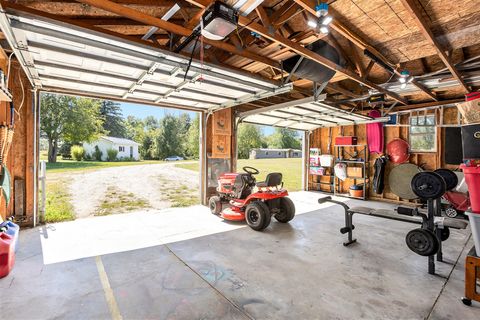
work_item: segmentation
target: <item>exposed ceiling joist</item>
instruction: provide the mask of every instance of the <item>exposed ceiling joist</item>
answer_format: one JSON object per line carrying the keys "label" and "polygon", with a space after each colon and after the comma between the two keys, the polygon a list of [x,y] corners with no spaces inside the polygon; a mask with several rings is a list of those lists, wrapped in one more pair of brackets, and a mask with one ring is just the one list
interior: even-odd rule
{"label": "exposed ceiling joist", "polygon": [[256,23],[245,17],[239,17],[239,24],[244,27],[259,34],[268,39],[288,48],[296,53],[323,65],[328,68],[346,76],[351,79],[372,89],[374,89],[389,96],[395,100],[403,104],[407,104],[407,100],[399,95],[384,89],[370,81],[364,80],[361,77],[349,70],[308,49],[296,43],[277,34],[272,34],[264,27],[257,23]]}
{"label": "exposed ceiling joist", "polygon": [[[363,50],[367,50],[375,56],[380,59],[388,65],[393,66],[395,65],[385,57],[377,50],[360,37],[354,33],[342,24],[337,20],[334,20],[331,24],[332,29],[333,29],[347,39],[352,43],[358,47]],[[314,15],[316,14],[315,7],[316,3],[315,0],[294,0],[307,11]],[[429,96],[431,98],[436,101],[438,100],[437,95],[433,92],[422,85],[417,81],[413,79],[412,84]],[[399,75],[399,71],[395,70],[396,74]]]}
{"label": "exposed ceiling joist", "polygon": [[445,50],[436,39],[427,23],[423,17],[417,6],[413,0],[401,0],[402,3],[412,17],[416,23],[421,32],[431,45],[435,48],[438,53],[439,57],[462,87],[466,93],[470,92],[470,88],[466,85],[460,74],[451,61]]}
{"label": "exposed ceiling joist", "polygon": [[[76,0],[79,2],[87,4],[131,19],[137,21],[142,22],[148,25],[157,27],[182,36],[188,36],[192,34],[193,29],[183,27],[147,14],[129,7],[124,6],[108,0]],[[205,39],[205,43],[229,52],[252,60],[261,62],[274,67],[279,67],[279,63],[268,58],[261,56],[246,49],[237,48],[233,45],[220,41],[216,41]],[[204,1],[205,3],[210,1]],[[206,7],[203,4],[202,7]]]}

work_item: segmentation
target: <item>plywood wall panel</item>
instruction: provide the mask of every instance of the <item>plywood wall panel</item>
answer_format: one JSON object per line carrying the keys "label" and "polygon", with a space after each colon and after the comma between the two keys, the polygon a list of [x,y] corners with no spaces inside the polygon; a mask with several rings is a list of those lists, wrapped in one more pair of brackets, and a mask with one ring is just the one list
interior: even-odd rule
{"label": "plywood wall panel", "polygon": [[[457,166],[453,166],[445,165],[443,158],[444,128],[437,128],[438,153],[412,153],[408,162],[421,166],[427,170],[434,170],[441,167],[456,169]],[[395,202],[417,202],[401,199],[390,190],[388,178],[389,172],[397,165],[390,162],[387,163],[385,175],[385,188],[383,194],[375,194],[372,189],[372,184],[374,172],[374,162],[381,155],[370,153],[368,161],[369,173],[369,198],[382,201]],[[346,136],[349,135],[357,135],[359,144],[367,144],[366,129],[366,125],[357,125],[355,126],[349,126],[332,128],[332,153],[335,137],[342,134]],[[327,153],[328,134],[329,128],[321,128],[312,132],[310,140],[310,148],[321,148],[323,153]],[[389,126],[384,128],[385,147],[391,141],[398,138],[408,141],[408,127],[396,126]],[[445,108],[443,114],[443,120],[444,124],[457,124],[457,113],[456,108]],[[408,124],[410,115],[406,114],[399,117],[398,122],[401,124]],[[309,175],[309,182],[316,182],[319,178],[316,176]],[[347,184],[343,184],[342,191],[347,191]],[[322,191],[328,191],[323,188]]]}

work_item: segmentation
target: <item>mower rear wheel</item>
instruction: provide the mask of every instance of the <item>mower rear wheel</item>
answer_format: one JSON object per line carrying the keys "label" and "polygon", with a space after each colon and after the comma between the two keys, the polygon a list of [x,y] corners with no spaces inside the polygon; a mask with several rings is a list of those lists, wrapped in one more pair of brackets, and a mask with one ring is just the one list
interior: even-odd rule
{"label": "mower rear wheel", "polygon": [[245,212],[245,218],[248,225],[253,229],[257,231],[260,231],[266,228],[270,223],[271,219],[271,215],[268,206],[263,202],[259,201],[255,201],[247,205]]}
{"label": "mower rear wheel", "polygon": [[280,201],[280,212],[279,212],[273,216],[277,219],[276,220],[282,223],[286,223],[290,221],[294,218],[295,214],[295,207],[293,202],[290,198],[286,197],[284,197],[279,199]]}
{"label": "mower rear wheel", "polygon": [[222,210],[222,206],[221,199],[219,196],[211,196],[209,200],[209,207],[212,213],[213,214],[218,215],[220,214]]}

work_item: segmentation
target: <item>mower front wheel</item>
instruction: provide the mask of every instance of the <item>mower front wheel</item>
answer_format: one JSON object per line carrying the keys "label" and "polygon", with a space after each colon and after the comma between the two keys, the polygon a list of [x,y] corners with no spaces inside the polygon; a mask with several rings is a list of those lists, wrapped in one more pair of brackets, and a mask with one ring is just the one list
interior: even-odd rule
{"label": "mower front wheel", "polygon": [[268,206],[264,203],[260,201],[256,201],[251,203],[246,207],[245,214],[245,218],[248,225],[253,229],[257,231],[260,231],[266,228],[270,223],[271,219],[271,215]]}
{"label": "mower front wheel", "polygon": [[209,207],[213,215],[218,215],[220,214],[222,210],[222,206],[221,199],[219,196],[211,196],[209,200]]}
{"label": "mower front wheel", "polygon": [[278,212],[275,216],[276,220],[282,223],[286,223],[290,221],[294,218],[295,214],[295,207],[293,202],[290,198],[286,197],[282,197],[284,198],[280,198],[280,209],[279,207],[280,212]]}

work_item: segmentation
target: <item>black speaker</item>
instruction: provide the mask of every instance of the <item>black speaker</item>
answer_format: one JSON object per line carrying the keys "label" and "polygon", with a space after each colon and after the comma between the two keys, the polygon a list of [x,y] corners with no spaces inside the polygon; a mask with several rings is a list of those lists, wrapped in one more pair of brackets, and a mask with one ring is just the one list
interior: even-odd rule
{"label": "black speaker", "polygon": [[463,159],[480,159],[480,124],[474,124],[470,125],[464,125],[461,130],[462,134],[463,155]]}
{"label": "black speaker", "polygon": [[462,144],[461,127],[447,127],[445,130],[445,138],[444,142],[445,158],[445,163],[447,164],[458,165],[462,163],[463,159],[463,151]]}

